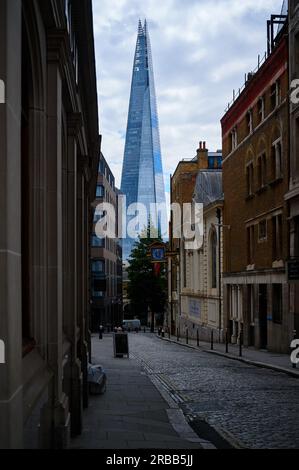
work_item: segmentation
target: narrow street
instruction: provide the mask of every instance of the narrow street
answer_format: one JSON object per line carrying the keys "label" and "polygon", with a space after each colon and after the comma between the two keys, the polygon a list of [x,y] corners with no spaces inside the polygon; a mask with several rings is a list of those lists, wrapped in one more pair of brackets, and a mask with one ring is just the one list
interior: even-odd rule
{"label": "narrow street", "polygon": [[240,446],[253,449],[274,448],[298,448],[299,444],[298,422],[299,406],[298,380],[277,372],[244,364],[228,359],[215,356],[204,352],[190,350],[178,345],[162,341],[155,336],[148,334],[131,334],[130,339],[130,346],[133,357],[141,363],[144,370],[161,384],[162,389],[167,390],[177,402],[186,416],[207,422],[218,429],[233,442]]}

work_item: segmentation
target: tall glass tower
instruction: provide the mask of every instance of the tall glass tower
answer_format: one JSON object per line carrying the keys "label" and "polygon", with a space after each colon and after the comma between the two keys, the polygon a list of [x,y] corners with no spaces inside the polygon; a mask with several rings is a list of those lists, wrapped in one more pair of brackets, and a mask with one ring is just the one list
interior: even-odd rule
{"label": "tall glass tower", "polygon": [[[136,203],[141,203],[145,205],[150,216],[150,205],[154,203],[166,205],[164,179],[163,174],[158,117],[150,40],[146,20],[144,25],[139,21],[138,35],[134,61],[127,129],[123,168],[121,190],[127,199],[127,207]],[[123,254],[125,260],[129,258],[135,240],[126,237],[123,244]],[[160,213],[159,220],[159,225],[165,226]],[[157,220],[157,214],[151,214],[152,220]],[[127,224],[131,218],[127,217]]]}

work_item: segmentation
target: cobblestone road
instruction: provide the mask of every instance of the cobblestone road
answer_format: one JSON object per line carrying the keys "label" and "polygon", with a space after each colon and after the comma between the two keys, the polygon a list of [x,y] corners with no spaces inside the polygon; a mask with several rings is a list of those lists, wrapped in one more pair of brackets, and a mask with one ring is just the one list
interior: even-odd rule
{"label": "cobblestone road", "polygon": [[175,344],[163,342],[154,336],[141,334],[137,335],[131,334],[130,339],[130,345],[131,351],[135,358],[142,362],[145,369],[149,374],[155,375],[175,397],[186,415],[193,416],[205,420],[210,424],[222,429],[247,448],[299,448],[299,380],[285,375],[269,370],[246,365],[235,361],[201,352],[194,351]]}

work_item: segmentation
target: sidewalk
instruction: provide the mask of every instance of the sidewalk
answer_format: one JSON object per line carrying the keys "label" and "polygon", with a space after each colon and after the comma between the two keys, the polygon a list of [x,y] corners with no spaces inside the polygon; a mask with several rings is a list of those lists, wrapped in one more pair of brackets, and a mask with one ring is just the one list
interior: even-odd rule
{"label": "sidewalk", "polygon": [[107,392],[102,396],[90,397],[90,407],[84,413],[83,421],[84,425],[83,433],[80,437],[73,439],[71,445],[71,449],[112,449],[116,450],[125,449],[201,449],[200,439],[187,424],[181,410],[172,409],[159,392],[134,358],[114,359],[113,354],[113,340],[112,335],[104,335],[102,342],[96,337],[92,338],[93,364],[100,364],[105,368],[107,375]]}
{"label": "sidewalk", "polygon": [[290,355],[273,353],[267,351],[257,350],[253,348],[242,348],[242,357],[239,356],[239,346],[230,344],[229,343],[228,354],[226,354],[226,348],[225,344],[214,343],[212,351],[211,349],[211,345],[212,344],[200,341],[198,348],[197,341],[189,339],[187,346],[185,338],[181,338],[178,344],[177,338],[172,335],[170,340],[167,334],[165,335],[164,341],[170,341],[177,344],[194,349],[199,349],[208,353],[217,355],[242,362],[259,367],[271,369],[280,372],[285,373],[293,377],[299,377],[299,366],[294,369],[290,359]]}

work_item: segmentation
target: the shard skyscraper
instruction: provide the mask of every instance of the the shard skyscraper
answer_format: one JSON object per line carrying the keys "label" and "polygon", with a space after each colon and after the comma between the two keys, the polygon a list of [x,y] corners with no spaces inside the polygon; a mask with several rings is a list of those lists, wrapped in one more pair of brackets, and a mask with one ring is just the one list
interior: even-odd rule
{"label": "the shard skyscraper", "polygon": [[[144,25],[139,21],[138,35],[134,61],[127,129],[123,168],[121,190],[127,199],[127,207],[136,203],[141,203],[145,205],[150,215],[150,205],[154,203],[163,204],[166,209],[165,190],[162,163],[159,128],[151,48],[150,40],[146,20]],[[134,239],[126,238],[123,243],[123,259],[128,259],[135,241]],[[164,216],[160,214],[158,228],[165,227],[166,220],[162,220]],[[151,214],[152,221],[157,219],[157,215]],[[126,218],[128,223],[131,218]]]}

